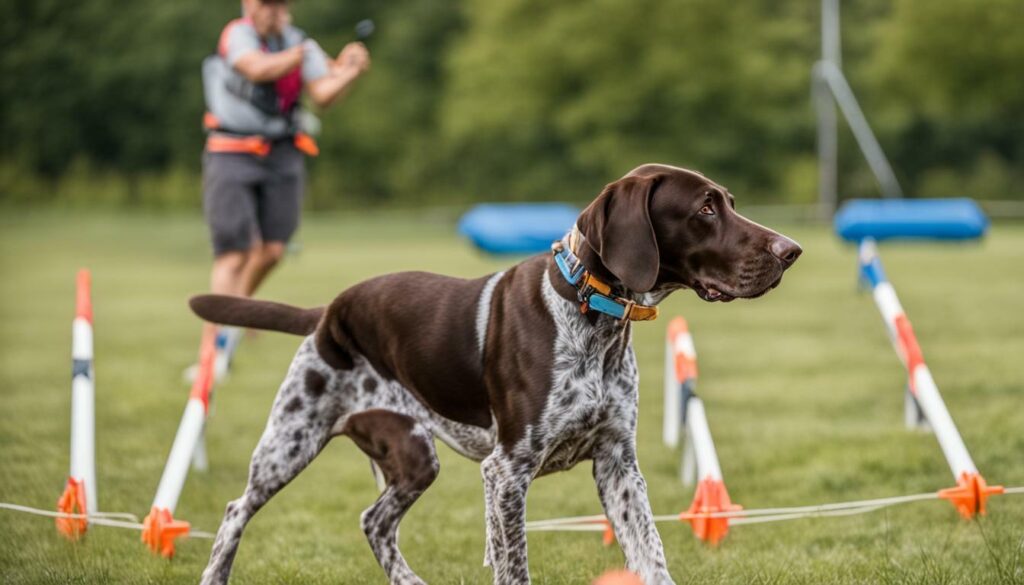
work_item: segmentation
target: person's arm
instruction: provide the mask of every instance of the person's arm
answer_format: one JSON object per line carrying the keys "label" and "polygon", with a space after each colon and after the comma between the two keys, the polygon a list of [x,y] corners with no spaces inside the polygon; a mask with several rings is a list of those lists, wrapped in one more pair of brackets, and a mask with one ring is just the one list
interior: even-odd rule
{"label": "person's arm", "polygon": [[328,107],[349,90],[356,79],[369,69],[370,63],[369,53],[363,43],[350,43],[342,50],[337,60],[332,63],[328,74],[307,83],[306,88],[311,98],[316,105],[323,108]]}
{"label": "person's arm", "polygon": [[234,64],[235,69],[250,81],[254,83],[261,83],[275,81],[283,77],[289,72],[302,64],[303,56],[303,46],[300,44],[275,53],[267,53],[257,50],[246,53],[237,59]]}

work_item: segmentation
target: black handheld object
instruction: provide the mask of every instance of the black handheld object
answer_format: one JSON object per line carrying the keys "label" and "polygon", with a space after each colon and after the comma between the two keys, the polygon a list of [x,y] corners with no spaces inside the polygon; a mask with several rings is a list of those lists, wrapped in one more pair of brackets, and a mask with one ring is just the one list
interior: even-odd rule
{"label": "black handheld object", "polygon": [[365,19],[358,22],[355,26],[356,37],[358,41],[365,42],[371,37],[375,30],[375,22],[371,19]]}

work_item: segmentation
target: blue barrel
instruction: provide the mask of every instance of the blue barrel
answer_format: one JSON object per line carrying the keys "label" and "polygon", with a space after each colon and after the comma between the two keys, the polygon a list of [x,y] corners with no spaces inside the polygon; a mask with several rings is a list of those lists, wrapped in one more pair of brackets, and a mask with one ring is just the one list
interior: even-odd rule
{"label": "blue barrel", "polygon": [[949,199],[856,199],[845,202],[834,217],[834,227],[837,234],[846,240],[857,242],[869,236],[877,240],[902,239],[968,240],[981,238],[988,230],[989,220],[974,200],[967,198]]}
{"label": "blue barrel", "polygon": [[561,239],[572,227],[581,210],[571,205],[562,203],[536,203],[532,204],[478,204],[460,218],[457,231],[468,238],[478,248],[491,254],[530,254],[549,250],[552,242]]}

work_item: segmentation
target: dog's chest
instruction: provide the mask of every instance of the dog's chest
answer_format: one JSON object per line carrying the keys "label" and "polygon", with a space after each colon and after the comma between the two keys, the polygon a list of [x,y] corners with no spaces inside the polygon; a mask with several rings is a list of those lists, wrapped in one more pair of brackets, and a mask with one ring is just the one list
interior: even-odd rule
{"label": "dog's chest", "polygon": [[588,429],[579,429],[559,436],[558,441],[550,450],[542,463],[539,475],[547,474],[570,469],[580,462],[592,458],[594,444],[599,437],[600,431],[598,427],[592,427]]}
{"label": "dog's chest", "polygon": [[628,402],[632,393],[633,383],[623,380],[621,364],[606,364],[598,359],[580,359],[550,397],[549,404],[543,423],[537,430],[542,433],[548,432],[548,446],[541,469],[542,474],[569,469],[581,461],[592,458],[595,445],[604,434],[626,425],[629,417],[623,415],[630,410]]}
{"label": "dog's chest", "polygon": [[628,334],[621,336],[621,327],[607,321],[595,328],[579,315],[578,310],[545,290],[558,333],[554,345],[553,384],[541,422],[533,431],[544,435],[547,446],[541,474],[564,470],[592,457],[594,447],[604,432],[627,430],[635,420],[637,373],[634,354],[629,344]]}

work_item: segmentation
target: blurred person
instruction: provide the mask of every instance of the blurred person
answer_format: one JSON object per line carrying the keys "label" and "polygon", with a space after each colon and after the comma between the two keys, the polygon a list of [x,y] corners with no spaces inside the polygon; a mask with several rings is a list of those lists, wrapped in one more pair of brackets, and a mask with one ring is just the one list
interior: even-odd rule
{"label": "blurred person", "polygon": [[[289,0],[242,0],[243,17],[229,22],[221,34],[216,52],[203,62],[203,83],[207,112],[203,120],[208,136],[203,156],[203,212],[209,227],[214,258],[211,274],[211,291],[218,293],[250,297],[281,259],[298,225],[305,178],[304,156],[317,156],[318,150],[312,136],[319,124],[315,117],[301,109],[300,99],[303,89],[315,105],[324,108],[333,105],[370,66],[370,56],[365,46],[355,41],[346,45],[335,60],[330,58],[314,40],[292,25]],[[225,328],[217,337],[216,378],[224,376],[241,331]],[[214,325],[204,324],[204,339],[217,334]],[[186,371],[186,377],[194,378],[194,365]]]}

